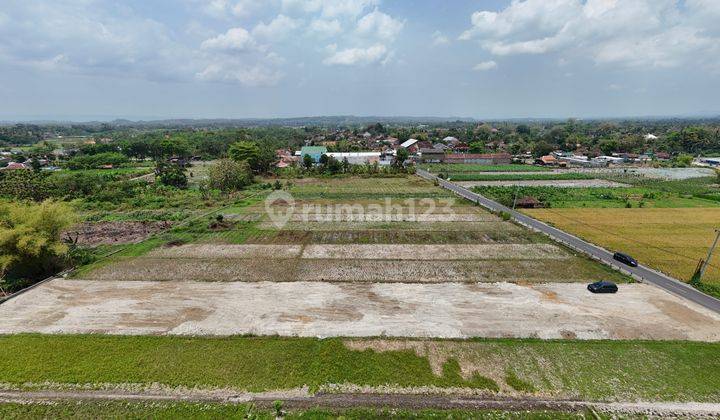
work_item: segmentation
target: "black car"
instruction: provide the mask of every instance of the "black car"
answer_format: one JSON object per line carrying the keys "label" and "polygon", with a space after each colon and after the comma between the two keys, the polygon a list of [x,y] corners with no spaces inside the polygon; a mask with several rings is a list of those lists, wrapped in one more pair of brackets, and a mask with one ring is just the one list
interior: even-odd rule
{"label": "black car", "polygon": [[628,255],[623,253],[617,252],[616,252],[613,257],[614,259],[627,265],[633,267],[637,267],[638,263],[635,259]]}
{"label": "black car", "polygon": [[599,282],[592,283],[587,286],[587,289],[593,293],[615,293],[619,290],[615,283],[607,281],[597,281]]}

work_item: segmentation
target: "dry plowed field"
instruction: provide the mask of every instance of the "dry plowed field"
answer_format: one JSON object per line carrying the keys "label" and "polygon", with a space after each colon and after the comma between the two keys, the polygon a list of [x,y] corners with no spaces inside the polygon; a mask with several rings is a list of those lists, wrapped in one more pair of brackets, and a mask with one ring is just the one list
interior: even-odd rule
{"label": "dry plowed field", "polygon": [[554,284],[518,285],[509,283],[479,284],[446,283],[442,284],[333,284],[321,282],[276,283],[272,282],[242,283],[87,281],[57,279],[0,306],[0,334],[25,332],[64,333],[217,335],[245,334],[299,336],[339,336],[436,337],[458,338],[473,337],[520,337],[598,339],[666,339],[720,341],[720,316],[650,286],[637,284],[623,285],[619,295],[590,295],[581,284]]}
{"label": "dry plowed field", "polygon": [[[222,210],[225,222],[215,220],[211,230],[197,223],[184,236],[165,241],[151,240],[75,272],[76,280],[52,280],[0,306],[0,332],[18,332],[142,334],[270,334],[312,336],[505,337],[720,340],[720,318],[653,287],[627,283],[628,278],[476,206],[453,198],[445,191],[415,176],[404,178],[370,179],[360,178],[295,180],[289,189],[294,203],[270,202],[271,211],[287,216],[282,222],[265,213],[265,203],[255,201]],[[617,295],[593,295],[586,290],[586,282],[610,279],[621,284]]]}

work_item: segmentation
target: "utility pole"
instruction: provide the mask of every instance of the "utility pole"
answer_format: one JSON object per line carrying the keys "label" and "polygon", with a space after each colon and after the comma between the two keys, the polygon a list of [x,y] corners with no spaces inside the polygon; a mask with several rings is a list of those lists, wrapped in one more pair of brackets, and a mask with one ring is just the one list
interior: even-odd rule
{"label": "utility pole", "polygon": [[713,253],[717,245],[720,240],[720,229],[715,229],[716,236],[714,241],[708,253],[708,255],[703,264],[700,270],[698,280],[702,279],[702,277],[708,266]]}

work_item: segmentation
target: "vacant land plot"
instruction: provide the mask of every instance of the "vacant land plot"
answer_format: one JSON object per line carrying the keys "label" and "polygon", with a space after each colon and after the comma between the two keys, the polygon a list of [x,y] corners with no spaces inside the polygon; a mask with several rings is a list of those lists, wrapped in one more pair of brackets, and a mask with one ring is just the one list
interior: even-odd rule
{"label": "vacant land plot", "polygon": [[577,187],[588,188],[613,187],[617,188],[624,187],[628,187],[628,185],[612,181],[600,179],[583,179],[579,180],[524,180],[492,181],[461,181],[456,183],[467,188],[476,187],[509,186],[522,186],[533,187],[548,186],[560,188],[570,188]]}
{"label": "vacant land plot", "polygon": [[[527,210],[528,214],[611,250],[622,250],[634,256],[642,263],[667,273],[679,279],[689,281],[700,259],[705,258],[714,238],[714,230],[720,220],[720,208],[678,208],[676,209],[547,209]],[[703,280],[712,284],[720,284],[720,259],[719,257],[707,271]]]}
{"label": "vacant land plot", "polygon": [[108,221],[106,222],[86,222],[74,226],[64,233],[64,237],[69,239],[82,246],[112,245],[134,243],[139,242],[156,233],[170,228],[173,222],[163,221]]}
{"label": "vacant land plot", "polygon": [[526,260],[457,260],[453,261],[397,260],[369,260],[355,259],[339,260],[289,259],[241,259],[223,258],[207,259],[134,257],[122,259],[115,264],[102,266],[88,273],[82,273],[82,278],[98,280],[166,281],[255,282],[264,281],[287,282],[307,281],[328,282],[426,283],[461,282],[497,282],[502,281],[522,283],[529,282],[591,282],[603,279],[624,283],[628,279],[617,272],[581,258],[566,259],[561,261],[554,259]]}
{"label": "vacant land plot", "polygon": [[444,337],[449,338],[478,337],[519,337],[599,339],[673,339],[711,341],[720,341],[720,316],[653,287],[639,284],[622,285],[619,295],[595,295],[588,292],[583,284],[557,284],[521,285],[506,283],[484,284],[332,284],[324,282],[277,283],[273,282],[248,283],[85,281],[55,279],[0,305],[0,334],[27,332],[59,333],[222,335],[248,334],[319,337],[344,336]]}
{"label": "vacant land plot", "polygon": [[520,243],[543,242],[548,240],[543,236],[528,235],[527,231],[515,225],[498,223],[486,223],[483,230],[429,230],[387,229],[343,230],[260,230],[247,238],[246,243],[275,244],[314,243],[331,244],[468,244],[505,242],[510,243]]}
{"label": "vacant land plot", "polygon": [[357,177],[321,179],[308,178],[292,180],[292,185],[288,190],[295,198],[332,198],[341,199],[345,198],[356,199],[379,198],[391,197],[397,199],[403,197],[454,197],[451,193],[441,189],[426,181],[416,176],[408,176],[406,177],[378,178],[361,178]]}

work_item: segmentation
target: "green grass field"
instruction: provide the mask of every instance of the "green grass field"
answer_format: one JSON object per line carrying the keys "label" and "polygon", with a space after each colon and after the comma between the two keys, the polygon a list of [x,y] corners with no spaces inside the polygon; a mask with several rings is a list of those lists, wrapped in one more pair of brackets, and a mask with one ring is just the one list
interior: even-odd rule
{"label": "green grass field", "polygon": [[[276,411],[271,408],[256,408],[251,404],[192,403],[182,402],[122,402],[65,401],[41,404],[0,403],[0,416],[4,419],[94,419],[116,418],[133,419],[182,419],[186,418],[201,419],[242,419],[271,420],[276,419]],[[524,411],[511,412],[492,410],[417,410],[356,408],[336,410],[315,408],[303,410],[283,410],[283,418],[290,420],[299,419],[386,419],[390,418],[411,419],[491,419],[495,420],[514,419],[543,420],[548,419],[585,419],[612,418],[607,415],[600,416],[594,412]]]}
{"label": "green grass field", "polygon": [[433,173],[446,172],[530,172],[540,172],[549,171],[550,169],[544,167],[519,164],[495,165],[467,164],[424,164],[419,166]]}
{"label": "green grass field", "polygon": [[[430,358],[417,355],[409,346],[413,341],[399,341],[407,350],[390,350],[395,340],[385,340],[387,344],[369,343],[384,350],[352,350],[340,339],[230,337],[218,338],[139,336],[53,335],[15,335],[0,337],[0,382],[19,389],[42,389],[45,383],[64,385],[160,384],[168,387],[227,388],[257,392],[309,386],[311,390],[319,390],[330,384],[351,384],[363,386],[434,387],[459,387],[510,392],[521,384],[521,391],[553,396],[594,400],[632,400],[715,401],[720,397],[720,344],[693,342],[499,340],[482,339],[467,341],[434,340],[416,342],[435,350],[433,363],[439,363],[440,372],[433,371]],[[478,369],[471,375],[461,375],[461,366]]]}
{"label": "green grass field", "polygon": [[523,174],[504,174],[482,173],[472,173],[450,172],[446,174],[446,178],[453,181],[507,181],[526,180],[549,181],[578,180],[595,179],[591,175],[580,173],[563,173],[559,174],[549,173],[533,173],[531,172]]}
{"label": "green grass field", "polygon": [[519,197],[532,196],[552,208],[622,208],[630,206],[636,208],[640,207],[653,208],[684,208],[707,207],[720,207],[720,202],[698,196],[678,193],[674,190],[665,190],[655,187],[637,186],[626,188],[607,188],[603,187],[583,188],[558,188],[546,186],[530,187],[513,187],[484,186],[472,188],[478,193],[493,199],[507,206],[511,206],[515,196]]}

